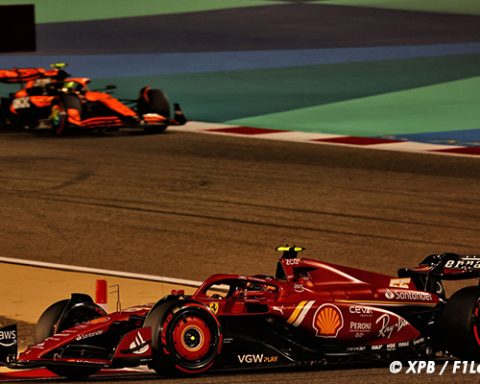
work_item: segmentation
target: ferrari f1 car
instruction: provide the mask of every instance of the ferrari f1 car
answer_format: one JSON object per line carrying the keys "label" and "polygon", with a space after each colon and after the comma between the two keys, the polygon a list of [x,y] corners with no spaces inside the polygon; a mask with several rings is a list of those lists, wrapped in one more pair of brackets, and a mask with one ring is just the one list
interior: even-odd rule
{"label": "ferrari f1 car", "polygon": [[187,121],[179,105],[174,103],[174,115],[172,119],[168,98],[162,90],[145,87],[141,88],[137,99],[127,100],[118,100],[108,93],[117,87],[109,85],[103,90],[89,90],[88,85],[90,79],[82,77],[71,77],[64,69],[65,63],[52,65],[52,69],[34,68],[25,68],[6,70],[0,70],[0,83],[17,84],[22,85],[20,90],[0,99],[0,125],[10,125],[22,127],[28,129],[40,127],[50,127],[55,135],[62,135],[74,128],[83,128],[101,130],[115,130],[121,127],[137,127],[142,128],[149,132],[161,132],[169,125],[182,125]]}
{"label": "ferrari f1 car", "polygon": [[415,268],[401,268],[395,277],[298,257],[299,247],[279,247],[283,254],[278,262],[275,276],[256,275],[250,276],[216,274],[205,280],[192,296],[176,290],[153,305],[143,305],[107,314],[85,294],[72,294],[70,298],[55,303],[45,310],[36,326],[34,344],[17,356],[15,325],[0,330],[1,361],[10,368],[45,367],[56,374],[72,378],[81,378],[95,373],[104,367],[125,367],[146,364],[162,375],[176,373],[191,375],[214,369],[230,369],[317,366],[328,364],[375,362],[412,358],[456,357],[467,360],[480,360],[480,286],[471,286],[459,290],[447,299],[442,281],[480,277],[480,257],[452,254],[430,255]]}

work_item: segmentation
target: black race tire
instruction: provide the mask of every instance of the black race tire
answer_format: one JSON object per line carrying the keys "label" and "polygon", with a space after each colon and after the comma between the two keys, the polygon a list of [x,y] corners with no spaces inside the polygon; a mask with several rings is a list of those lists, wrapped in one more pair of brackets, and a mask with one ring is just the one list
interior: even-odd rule
{"label": "black race tire", "polygon": [[56,136],[63,136],[69,133],[71,127],[68,121],[68,117],[67,112],[68,109],[76,109],[80,116],[82,108],[80,99],[75,95],[62,95],[60,99],[52,104],[50,116],[50,120],[52,131]]}
{"label": "black race tire", "polygon": [[162,90],[158,89],[152,89],[148,91],[149,100],[148,104],[149,112],[153,113],[157,113],[163,116],[169,120],[171,112],[170,109],[170,105],[168,97]]}
{"label": "black race tire", "polygon": [[480,286],[470,286],[460,290],[451,296],[444,308],[440,322],[440,332],[444,348],[451,354],[460,359],[480,361]]}
{"label": "black race tire", "polygon": [[170,120],[170,103],[167,94],[160,89],[148,89],[145,87],[140,90],[140,96],[137,102],[138,113],[142,115],[146,113],[157,113]]}
{"label": "black race tire", "polygon": [[153,358],[150,366],[158,373],[162,375],[174,375],[189,376],[196,375],[206,372],[214,365],[221,340],[221,331],[218,321],[211,312],[200,304],[180,307],[167,303],[153,309],[143,324],[152,328],[152,338]]}
{"label": "black race tire", "polygon": [[[71,327],[77,323],[94,319],[101,316],[100,312],[95,310],[95,305],[83,308],[81,307],[75,307],[69,310],[64,315],[64,311],[70,300],[66,299],[57,302],[48,307],[42,314],[36,324],[34,335],[34,343],[40,343],[47,338],[58,332]],[[45,368],[59,376],[65,377],[76,380],[83,379],[96,373],[101,369],[97,367],[81,367],[69,366],[47,365]]]}
{"label": "black race tire", "polygon": [[62,313],[69,301],[68,299],[57,302],[48,307],[42,314],[36,324],[34,334],[34,342],[37,344],[56,333],[56,325]]}
{"label": "black race tire", "polygon": [[147,134],[157,134],[161,133],[165,131],[167,127],[167,125],[149,125],[151,126],[147,126],[144,128],[144,132]]}
{"label": "black race tire", "polygon": [[87,367],[65,366],[48,366],[47,364],[46,369],[52,372],[58,376],[65,377],[74,380],[80,380],[85,379],[92,375],[96,374],[101,369],[96,367]]}
{"label": "black race tire", "polygon": [[7,112],[8,114],[7,103],[8,99],[0,97],[0,128],[6,128],[7,124]]}

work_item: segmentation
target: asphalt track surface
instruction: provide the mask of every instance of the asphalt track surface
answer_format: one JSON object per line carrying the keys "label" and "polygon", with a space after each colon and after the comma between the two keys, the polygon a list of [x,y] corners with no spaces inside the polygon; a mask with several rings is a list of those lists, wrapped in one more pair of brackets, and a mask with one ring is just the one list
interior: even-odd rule
{"label": "asphalt track surface", "polygon": [[[181,14],[159,15],[109,20],[43,24],[37,25],[38,50],[40,54],[83,54],[170,52],[206,52],[225,51],[354,47],[446,43],[477,42],[480,35],[479,16],[404,11],[342,6],[322,6],[318,4],[298,3],[287,3],[283,5],[238,8]],[[96,44],[91,44],[93,35]]]}
{"label": "asphalt track surface", "polygon": [[[480,249],[480,186],[478,179],[480,164],[477,159],[432,155],[414,154],[235,138],[168,131],[161,135],[151,136],[129,132],[103,136],[83,135],[60,139],[45,133],[0,132],[0,226],[2,253],[6,256],[192,279],[202,279],[216,272],[251,273],[273,273],[276,256],[273,247],[286,242],[306,246],[306,256],[392,274],[400,267],[414,265],[428,254],[447,251],[478,253]],[[218,374],[190,380],[191,383],[290,382],[405,382],[405,375],[392,376],[385,368],[375,369],[239,374]],[[438,381],[439,376],[409,376],[408,380],[414,382]],[[465,382],[477,376],[447,376],[449,381]],[[154,379],[149,375],[140,377],[147,382]],[[185,382],[178,379],[160,382]]]}

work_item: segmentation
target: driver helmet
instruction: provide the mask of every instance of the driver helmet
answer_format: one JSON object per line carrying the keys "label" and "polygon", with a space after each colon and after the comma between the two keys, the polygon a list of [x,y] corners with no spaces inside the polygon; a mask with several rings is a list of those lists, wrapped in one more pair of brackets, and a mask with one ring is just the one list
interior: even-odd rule
{"label": "driver helmet", "polygon": [[79,93],[83,91],[83,85],[77,82],[73,81],[67,81],[65,82],[64,82],[62,87],[62,91],[66,92],[70,92]]}

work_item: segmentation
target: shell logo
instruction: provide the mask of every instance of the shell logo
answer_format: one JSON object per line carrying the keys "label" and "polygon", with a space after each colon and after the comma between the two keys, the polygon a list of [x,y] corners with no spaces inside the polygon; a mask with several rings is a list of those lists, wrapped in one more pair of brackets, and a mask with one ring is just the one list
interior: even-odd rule
{"label": "shell logo", "polygon": [[316,331],[316,337],[335,338],[338,336],[338,333],[342,328],[344,324],[343,316],[339,308],[332,304],[322,304],[317,310],[313,318],[313,327]]}

